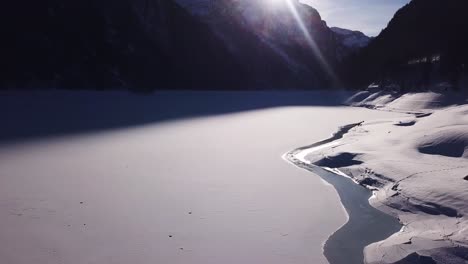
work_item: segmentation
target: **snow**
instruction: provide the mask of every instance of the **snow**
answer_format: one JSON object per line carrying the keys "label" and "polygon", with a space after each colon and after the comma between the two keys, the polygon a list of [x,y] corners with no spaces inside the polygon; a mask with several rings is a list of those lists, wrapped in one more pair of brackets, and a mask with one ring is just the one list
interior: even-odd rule
{"label": "snow", "polygon": [[[326,137],[343,124],[367,119],[388,118],[398,114],[338,106],[327,99],[338,97],[333,93],[297,93],[296,102],[310,97],[310,105],[295,106],[292,94],[278,94],[286,104],[264,108],[264,101],[274,101],[268,93],[169,93],[144,96],[116,93],[50,91],[25,93],[0,97],[1,116],[7,132],[16,127],[27,130],[32,126],[45,126],[40,132],[63,123],[73,122],[68,130],[61,130],[61,135],[52,135],[16,141],[10,144],[3,139],[0,149],[0,216],[3,222],[0,231],[0,254],[4,263],[34,263],[38,264],[73,263],[276,263],[326,263],[322,250],[325,239],[347,221],[335,189],[308,172],[295,168],[281,159],[283,153]],[[199,106],[206,115],[151,120],[150,116],[176,112],[185,107],[195,113]],[[119,127],[119,119],[143,117],[145,123],[125,122]],[[245,109],[229,113],[225,111],[234,103],[246,105]],[[70,130],[91,121],[93,130]],[[112,126],[106,129],[93,125],[95,120],[101,123],[109,122]],[[22,117],[19,124],[14,123],[15,113]],[[206,111],[207,106],[223,111]]]}
{"label": "snow", "polygon": [[331,27],[330,29],[341,38],[341,41],[343,45],[349,48],[362,48],[368,45],[371,40],[372,39],[359,31],[354,31],[352,30],[335,27]]}
{"label": "snow", "polygon": [[376,92],[362,91],[355,94],[348,99],[346,103],[352,106],[367,107],[381,110],[418,113],[432,112],[432,110],[456,104],[462,104],[466,103],[466,95],[460,94],[453,92],[420,92],[401,94],[394,91],[380,91]]}
{"label": "snow", "polygon": [[390,92],[360,92],[347,101],[353,105],[368,107],[386,111],[402,113],[402,116],[375,120],[367,120],[360,126],[356,127],[341,140],[339,145],[309,154],[305,159],[316,164],[325,164],[353,177],[356,181],[376,189],[375,195],[371,202],[374,206],[399,218],[405,226],[404,230],[383,241],[368,246],[365,251],[365,263],[395,263],[399,261],[409,261],[420,256],[425,256],[441,263],[464,263],[468,236],[468,194],[466,190],[468,182],[464,179],[468,174],[468,107],[465,94],[427,92],[406,94],[402,95]]}
{"label": "snow", "polygon": [[[372,108],[338,106],[335,99],[343,95],[332,92],[297,93],[297,100],[290,94],[279,94],[285,104],[264,104],[265,100],[275,102],[267,93],[160,93],[145,96],[116,93],[50,91],[0,96],[1,117],[4,125],[2,135],[10,135],[18,127],[17,136],[29,131],[43,132],[62,123],[68,124],[60,135],[42,135],[9,143],[4,136],[0,145],[0,213],[3,227],[0,231],[0,254],[5,263],[227,263],[327,263],[321,250],[327,238],[346,222],[347,218],[335,189],[310,173],[295,168],[281,159],[282,154],[301,146],[311,146],[304,149],[302,159],[325,166],[375,190],[370,202],[375,207],[398,218],[405,228],[382,241],[367,246],[364,253],[366,263],[410,263],[423,258],[441,263],[465,263],[468,244],[468,179],[468,107],[465,94],[431,92],[402,94],[391,92],[359,92],[348,100],[350,105]],[[309,145],[326,138],[339,127],[360,122],[341,138],[323,145]],[[192,113],[200,106],[202,115],[151,119],[153,115],[171,114],[183,108]],[[123,122],[120,127],[116,116],[133,119],[144,116],[141,122]],[[89,121],[94,129],[88,131],[72,130]],[[93,121],[107,122],[112,125],[105,130]],[[243,108],[231,107],[237,101]],[[303,104],[305,98],[310,98],[310,104]],[[208,106],[221,109],[209,111]]]}
{"label": "snow", "polygon": [[338,34],[343,35],[352,35],[353,33],[353,31],[351,30],[335,27],[331,27],[332,31],[333,31]]}
{"label": "snow", "polygon": [[425,154],[440,155],[450,157],[461,157],[468,158],[468,125],[463,125],[453,126],[433,129],[434,131],[425,137],[417,141],[417,147],[420,152]]}

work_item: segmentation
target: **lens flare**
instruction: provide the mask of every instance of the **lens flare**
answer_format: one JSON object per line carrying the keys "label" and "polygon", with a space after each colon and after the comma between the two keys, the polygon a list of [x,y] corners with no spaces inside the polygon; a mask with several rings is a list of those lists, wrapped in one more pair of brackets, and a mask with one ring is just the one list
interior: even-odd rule
{"label": "lens flare", "polygon": [[[302,20],[302,19],[296,7],[296,4],[300,4],[300,0],[282,0],[287,4],[288,8],[292,14],[305,38],[312,52],[322,67],[333,81],[333,82],[338,83],[338,78],[334,71],[323,55],[320,49]],[[282,1],[280,0],[271,0],[274,1]]]}

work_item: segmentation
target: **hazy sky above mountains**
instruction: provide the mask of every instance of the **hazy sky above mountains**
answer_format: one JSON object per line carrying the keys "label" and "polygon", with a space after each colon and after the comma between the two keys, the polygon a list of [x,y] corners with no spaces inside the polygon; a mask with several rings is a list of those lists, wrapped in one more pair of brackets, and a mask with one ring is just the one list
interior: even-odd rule
{"label": "hazy sky above mountains", "polygon": [[379,34],[382,29],[386,27],[387,24],[393,16],[396,11],[411,0],[301,0],[301,2],[307,3],[318,10],[322,17],[330,27],[334,26],[361,31],[370,36],[375,36]]}

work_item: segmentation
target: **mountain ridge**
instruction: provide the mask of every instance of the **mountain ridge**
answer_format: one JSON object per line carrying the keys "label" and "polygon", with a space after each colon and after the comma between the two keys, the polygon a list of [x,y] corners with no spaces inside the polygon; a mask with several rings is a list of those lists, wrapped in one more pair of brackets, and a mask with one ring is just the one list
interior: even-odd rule
{"label": "mountain ridge", "polygon": [[451,87],[458,89],[462,86],[467,73],[468,53],[466,47],[468,43],[468,21],[464,18],[468,10],[468,2],[461,0],[444,1],[440,0],[414,0],[398,10],[386,28],[376,37],[358,54],[347,59],[343,73],[347,82],[355,86],[362,87],[372,82],[383,84],[396,83],[402,90],[421,89],[427,89],[443,82],[450,83]]}
{"label": "mountain ridge", "polygon": [[48,89],[52,88],[71,89],[124,89],[151,90],[155,88],[166,89],[205,89],[209,86],[221,86],[235,89],[240,79],[249,80],[248,74],[242,70],[221,43],[204,24],[196,20],[183,9],[169,0],[148,1],[144,0],[135,1],[119,0],[114,1],[102,0],[65,1],[49,0],[40,3],[29,0],[20,0],[2,10],[2,26],[8,34],[1,52],[4,71],[0,81],[2,89]]}
{"label": "mountain ridge", "polygon": [[358,49],[366,47],[368,45],[372,38],[366,35],[362,32],[357,30],[343,29],[345,28],[335,27],[331,27],[330,29],[334,32],[340,37],[342,38],[341,42],[346,46],[352,49]]}
{"label": "mountain ridge", "polygon": [[[157,89],[217,89],[221,90],[252,89],[315,89],[333,86],[336,77],[333,70],[338,65],[343,47],[315,9],[298,1],[291,2],[293,7],[267,8],[264,0],[209,1],[187,2],[181,5],[171,0],[98,0],[94,1],[88,0],[48,0],[40,3],[29,0],[20,0],[1,11],[2,26],[8,34],[0,53],[4,70],[0,79],[1,89],[130,89],[147,91]],[[195,7],[195,12],[188,12],[187,7]]]}

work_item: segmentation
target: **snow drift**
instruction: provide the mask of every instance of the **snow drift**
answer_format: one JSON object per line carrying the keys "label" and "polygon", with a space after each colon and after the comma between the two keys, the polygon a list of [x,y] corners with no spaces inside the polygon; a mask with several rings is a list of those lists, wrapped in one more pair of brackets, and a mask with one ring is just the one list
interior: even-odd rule
{"label": "snow drift", "polygon": [[468,158],[468,125],[464,125],[460,126],[447,128],[437,129],[437,131],[428,135],[422,139],[418,143],[418,150],[422,153],[426,154],[439,155],[450,157],[461,157]]}
{"label": "snow drift", "polygon": [[311,153],[305,158],[317,165],[333,168],[353,178],[356,182],[375,190],[375,194],[371,201],[374,206],[398,218],[404,225],[403,230],[385,240],[368,246],[365,250],[365,263],[466,263],[468,247],[468,194],[466,190],[468,186],[468,109],[465,95],[460,94],[429,92],[404,94],[388,91],[374,93],[364,91],[356,94],[347,101],[351,105],[401,113],[400,117],[363,122],[351,130],[340,140],[339,144]]}

